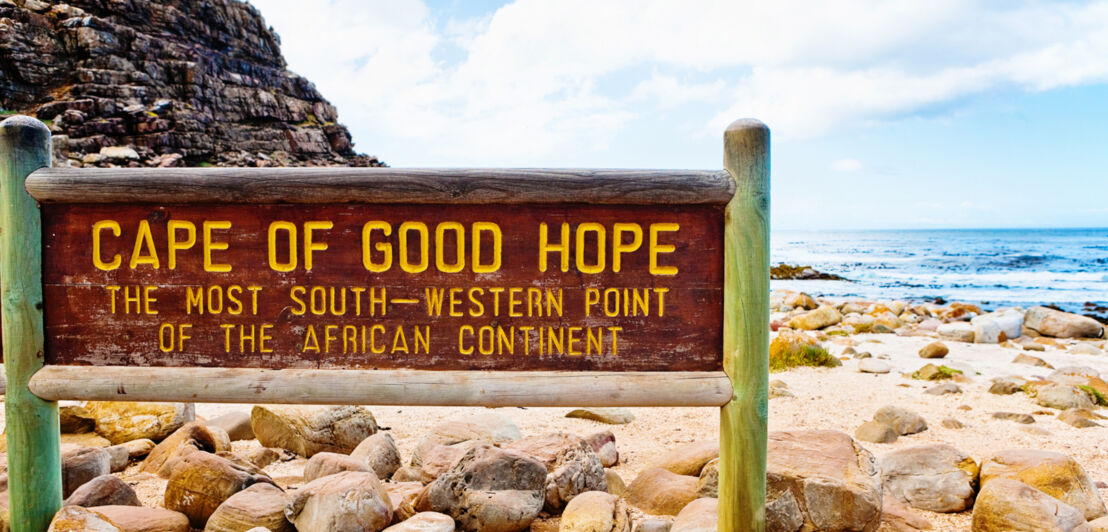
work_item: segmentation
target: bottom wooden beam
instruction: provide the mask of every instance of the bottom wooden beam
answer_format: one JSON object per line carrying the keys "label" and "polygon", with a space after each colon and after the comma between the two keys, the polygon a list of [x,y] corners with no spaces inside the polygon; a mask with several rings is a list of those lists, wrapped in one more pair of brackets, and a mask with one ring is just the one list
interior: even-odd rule
{"label": "bottom wooden beam", "polygon": [[168,401],[226,403],[343,404],[436,406],[523,406],[540,407],[603,406],[721,406],[732,398],[731,381],[724,372],[574,372],[351,370],[211,368],[47,366],[34,374],[29,385],[31,392],[46,400]]}

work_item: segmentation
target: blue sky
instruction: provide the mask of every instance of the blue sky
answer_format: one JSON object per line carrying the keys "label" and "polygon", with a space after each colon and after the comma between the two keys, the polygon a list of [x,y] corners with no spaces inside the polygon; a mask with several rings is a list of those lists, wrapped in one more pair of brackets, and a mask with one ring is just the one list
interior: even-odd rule
{"label": "blue sky", "polygon": [[742,117],[762,118],[773,131],[773,228],[778,229],[927,228],[934,227],[1108,227],[1108,2],[931,0],[891,2],[861,1],[726,2],[649,0],[465,1],[314,0],[309,10],[298,0],[252,0],[280,36],[289,68],[313,80],[353,134],[357,149],[380,157],[394,167],[455,166],[718,168],[721,164],[721,133],[729,121]]}

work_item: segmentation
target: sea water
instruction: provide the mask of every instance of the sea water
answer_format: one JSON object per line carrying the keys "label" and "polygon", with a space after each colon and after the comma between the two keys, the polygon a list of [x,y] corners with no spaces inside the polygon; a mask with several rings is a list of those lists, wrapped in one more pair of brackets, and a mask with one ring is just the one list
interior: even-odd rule
{"label": "sea water", "polygon": [[1085,313],[1095,312],[1086,303],[1108,307],[1108,229],[881,230],[848,232],[774,232],[771,236],[771,260],[773,264],[809,265],[822,272],[838,274],[850,281],[771,281],[771,287],[798,290],[839,299],[902,299],[916,301],[938,298],[981,304],[987,308],[1052,304],[1071,311]]}

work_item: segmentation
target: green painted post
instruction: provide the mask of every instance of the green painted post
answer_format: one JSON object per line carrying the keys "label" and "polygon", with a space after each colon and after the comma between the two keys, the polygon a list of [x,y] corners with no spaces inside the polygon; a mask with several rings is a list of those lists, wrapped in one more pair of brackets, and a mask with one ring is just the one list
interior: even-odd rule
{"label": "green painted post", "polygon": [[725,212],[724,324],[723,329],[724,368],[731,379],[734,390],[732,400],[721,409],[721,451],[719,473],[719,532],[763,532],[765,528],[766,455],[767,449],[769,319],[769,129],[759,121],[746,119],[733,122],[724,133],[724,166],[735,182],[736,191]]}
{"label": "green painted post", "polygon": [[25,190],[24,180],[34,170],[51,165],[51,135],[44,124],[30,117],[15,116],[0,122],[0,283],[2,302],[3,348],[7,386],[5,401],[10,527],[13,532],[44,532],[62,503],[59,422],[57,403],[41,400],[28,390],[28,380],[44,364],[41,252],[41,220],[38,205]]}

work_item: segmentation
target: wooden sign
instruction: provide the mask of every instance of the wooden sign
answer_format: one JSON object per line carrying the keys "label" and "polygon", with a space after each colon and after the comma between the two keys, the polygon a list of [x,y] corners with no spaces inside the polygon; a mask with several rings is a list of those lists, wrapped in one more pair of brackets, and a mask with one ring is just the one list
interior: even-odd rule
{"label": "wooden sign", "polygon": [[12,530],[45,531],[62,502],[58,400],[477,406],[720,406],[719,531],[764,531],[768,358],[768,130],[759,121],[735,121],[724,134],[724,171],[289,168],[281,169],[50,169],[50,132],[40,121],[14,116],[0,123],[0,268],[8,472]]}
{"label": "wooden sign", "polygon": [[722,359],[722,206],[714,205],[395,205],[218,205],[200,204],[142,205],[58,204],[43,207],[46,363],[122,366],[210,366],[268,368],[366,368],[661,371],[720,370]]}

